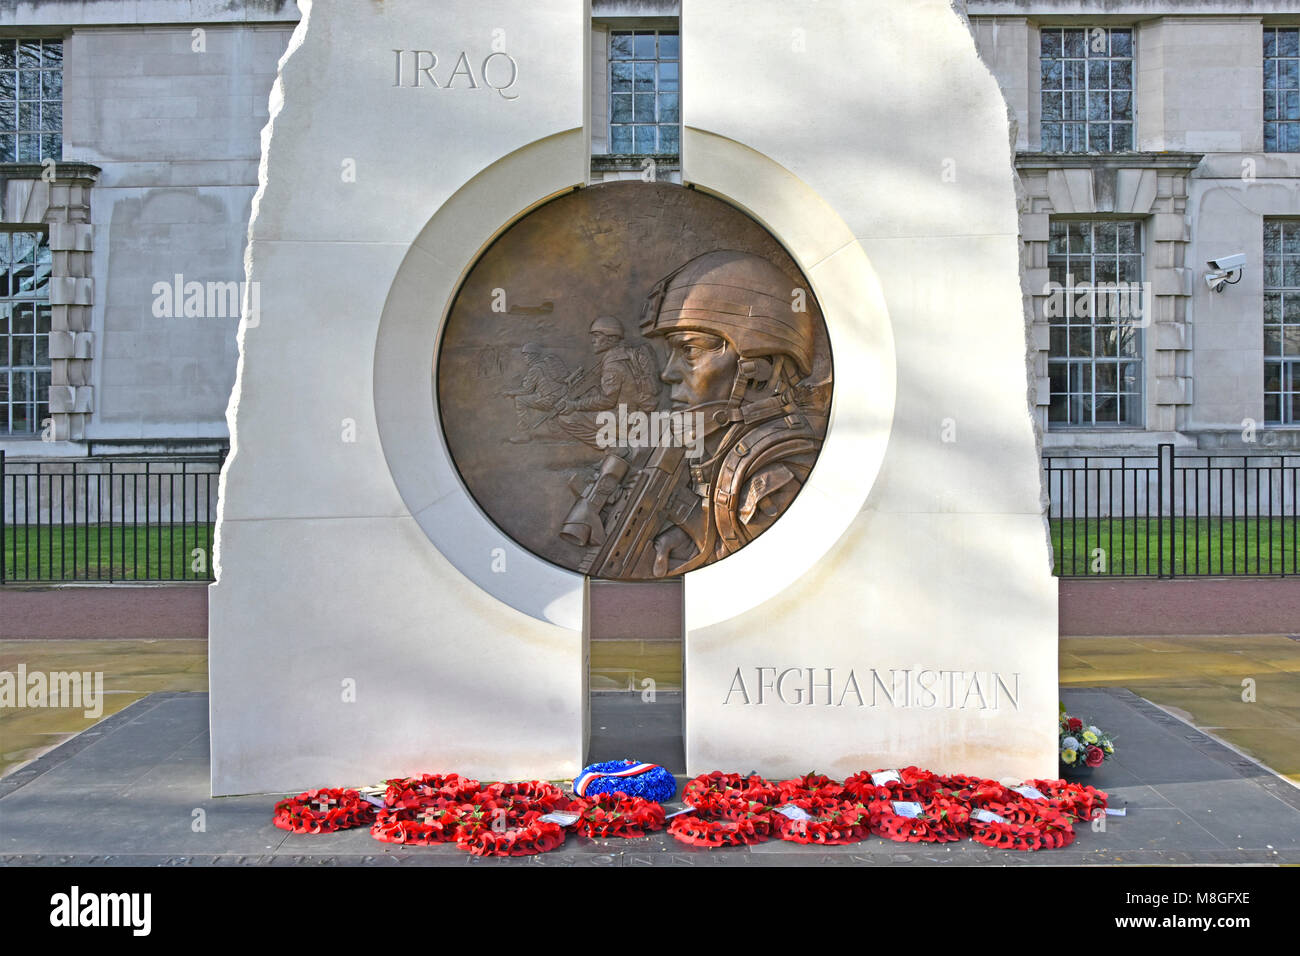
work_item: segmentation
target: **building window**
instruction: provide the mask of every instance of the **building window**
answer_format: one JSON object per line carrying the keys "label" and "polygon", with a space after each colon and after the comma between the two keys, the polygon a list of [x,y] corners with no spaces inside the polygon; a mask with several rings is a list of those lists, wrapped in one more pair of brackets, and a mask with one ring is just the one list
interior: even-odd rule
{"label": "building window", "polygon": [[1263,30],[1264,139],[1267,152],[1300,151],[1300,28],[1269,28]]}
{"label": "building window", "polygon": [[1264,411],[1266,424],[1300,425],[1300,220],[1265,220],[1264,227]]}
{"label": "building window", "polygon": [[1041,28],[1041,92],[1042,150],[1050,152],[1114,152],[1134,149],[1133,116],[1133,38],[1131,29],[1108,29],[1094,28]]}
{"label": "building window", "polygon": [[34,163],[46,159],[62,159],[62,40],[2,38],[0,42],[0,162]]}
{"label": "building window", "polygon": [[678,30],[615,30],[610,33],[609,62],[610,67],[609,148],[615,154],[674,155],[680,152],[680,43]]}
{"label": "building window", "polygon": [[1052,287],[1044,310],[1050,324],[1049,367],[1050,392],[1049,423],[1061,426],[1140,426],[1142,421],[1142,319],[1146,306],[1140,224],[1134,221],[1057,221],[1050,224],[1048,261]]}
{"label": "building window", "polygon": [[49,355],[50,310],[48,296],[51,256],[45,234],[36,232],[0,232],[0,435],[31,435],[37,433],[48,414],[51,365]]}

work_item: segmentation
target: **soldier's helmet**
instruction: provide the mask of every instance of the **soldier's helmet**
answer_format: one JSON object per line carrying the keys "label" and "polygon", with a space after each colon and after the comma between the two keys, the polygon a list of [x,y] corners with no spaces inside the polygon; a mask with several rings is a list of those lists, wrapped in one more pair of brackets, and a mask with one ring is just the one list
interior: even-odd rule
{"label": "soldier's helmet", "polygon": [[625,333],[621,323],[618,319],[610,316],[599,316],[592,323],[589,330],[591,332],[599,332],[619,338],[623,338]]}
{"label": "soldier's helmet", "polygon": [[521,352],[524,356],[531,355],[539,355],[543,353],[543,347],[538,343],[534,342],[530,342],[523,345]]}
{"label": "soldier's helmet", "polygon": [[794,310],[794,290],[800,287],[775,265],[754,254],[728,250],[708,253],[695,258],[664,279],[648,297],[640,328],[646,337],[681,331],[698,331],[725,338],[743,359],[789,355],[803,377],[811,373],[814,350],[814,333],[811,312]]}

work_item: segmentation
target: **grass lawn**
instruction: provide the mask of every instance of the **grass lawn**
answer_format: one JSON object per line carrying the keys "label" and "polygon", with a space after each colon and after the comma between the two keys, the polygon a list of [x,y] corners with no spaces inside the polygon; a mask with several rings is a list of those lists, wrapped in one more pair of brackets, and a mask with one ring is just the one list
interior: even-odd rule
{"label": "grass lawn", "polygon": [[40,581],[96,581],[173,580],[202,581],[211,580],[211,548],[214,525],[205,523],[182,525],[112,525],[80,527],[6,527],[4,536],[5,582]]}
{"label": "grass lawn", "polygon": [[1300,526],[1295,518],[1253,519],[1189,518],[1166,519],[1162,536],[1155,520],[1129,519],[1060,519],[1051,521],[1051,538],[1055,556],[1055,574],[1069,576],[1231,574],[1274,575],[1298,573],[1297,548],[1300,543]]}

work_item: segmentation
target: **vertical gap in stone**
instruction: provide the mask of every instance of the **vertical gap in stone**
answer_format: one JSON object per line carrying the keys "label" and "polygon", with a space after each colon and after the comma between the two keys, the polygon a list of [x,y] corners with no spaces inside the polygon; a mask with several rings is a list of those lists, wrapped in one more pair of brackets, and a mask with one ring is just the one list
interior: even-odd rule
{"label": "vertical gap in stone", "polygon": [[588,590],[589,672],[591,733],[588,762],[629,758],[661,765],[676,774],[685,772],[682,711],[683,583],[679,578],[663,582],[590,581]]}

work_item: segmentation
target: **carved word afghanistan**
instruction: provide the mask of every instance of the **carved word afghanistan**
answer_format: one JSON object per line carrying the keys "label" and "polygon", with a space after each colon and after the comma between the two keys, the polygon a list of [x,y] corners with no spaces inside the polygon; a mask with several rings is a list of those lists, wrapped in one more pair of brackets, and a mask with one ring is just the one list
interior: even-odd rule
{"label": "carved word afghanistan", "polygon": [[891,669],[883,672],[873,668],[859,679],[854,669],[820,668],[737,667],[723,704],[761,705],[768,704],[878,707],[998,710],[1005,704],[1018,711],[1019,673],[982,672],[935,669]]}
{"label": "carved word afghanistan", "polygon": [[508,53],[498,50],[488,53],[481,62],[471,61],[466,52],[461,51],[453,62],[448,58],[441,59],[434,51],[394,49],[395,61],[394,87],[474,90],[483,89],[495,90],[503,99],[512,100],[518,98],[518,94],[507,93],[515,84],[518,77],[518,64]]}

